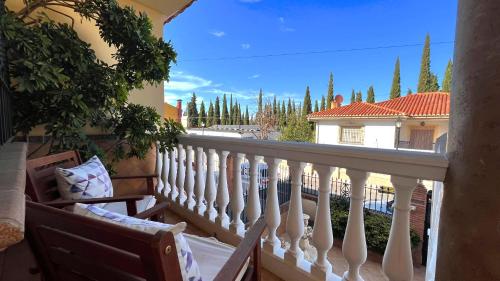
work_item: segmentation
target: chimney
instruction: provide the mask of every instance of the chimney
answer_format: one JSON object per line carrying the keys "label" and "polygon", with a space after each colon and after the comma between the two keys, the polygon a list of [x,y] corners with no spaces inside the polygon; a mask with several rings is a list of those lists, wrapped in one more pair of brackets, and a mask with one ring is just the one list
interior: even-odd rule
{"label": "chimney", "polygon": [[334,99],[331,102],[330,108],[332,109],[334,108],[341,107],[342,105],[343,100],[343,96],[341,95],[336,95]]}
{"label": "chimney", "polygon": [[182,100],[180,99],[178,100],[177,101],[177,114],[178,114],[177,118],[177,122],[181,122],[182,114]]}

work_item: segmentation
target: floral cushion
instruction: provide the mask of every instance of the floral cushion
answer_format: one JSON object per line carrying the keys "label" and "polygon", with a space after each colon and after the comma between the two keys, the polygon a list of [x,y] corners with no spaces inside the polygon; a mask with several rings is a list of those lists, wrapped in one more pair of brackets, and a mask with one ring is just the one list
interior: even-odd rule
{"label": "floral cushion", "polygon": [[111,212],[93,205],[89,205],[77,203],[69,208],[73,213],[93,218],[98,220],[105,221],[148,233],[153,234],[161,230],[165,231],[169,231],[173,233],[181,270],[183,281],[202,281],[200,270],[187,241],[182,233],[186,227],[185,221],[174,225],[140,219],[116,213]]}
{"label": "floral cushion", "polygon": [[63,199],[71,200],[72,199],[85,199],[92,198],[113,197],[113,192],[112,183],[108,173],[103,165],[97,156],[94,156],[86,162],[76,167],[66,169],[57,167],[55,171],[58,189]]}

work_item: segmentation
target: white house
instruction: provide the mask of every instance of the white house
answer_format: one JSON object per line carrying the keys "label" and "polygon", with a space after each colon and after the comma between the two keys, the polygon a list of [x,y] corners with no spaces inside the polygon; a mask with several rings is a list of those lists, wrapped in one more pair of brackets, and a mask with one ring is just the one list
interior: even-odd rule
{"label": "white house", "polygon": [[448,131],[448,124],[450,104],[450,94],[443,92],[434,92],[430,93],[420,93],[376,103],[357,102],[349,105],[343,106],[334,102],[330,109],[313,113],[308,116],[309,121],[316,122],[316,143],[373,147],[378,148],[403,148],[423,150],[433,150],[436,139]]}

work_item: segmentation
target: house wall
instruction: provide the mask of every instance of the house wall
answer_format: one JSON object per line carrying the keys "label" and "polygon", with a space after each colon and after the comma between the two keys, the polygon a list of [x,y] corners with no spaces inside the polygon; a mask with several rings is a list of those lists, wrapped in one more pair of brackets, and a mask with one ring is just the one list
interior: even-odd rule
{"label": "house wall", "polygon": [[164,103],[164,107],[163,118],[177,120],[178,116],[178,111],[177,107],[174,106],[167,103]]}
{"label": "house wall", "polygon": [[414,129],[434,129],[433,142],[435,143],[437,139],[444,134],[448,132],[448,125],[449,121],[448,119],[434,120],[425,120],[419,119],[421,120],[407,120],[403,122],[400,135],[400,141],[409,142],[410,138],[411,130]]}

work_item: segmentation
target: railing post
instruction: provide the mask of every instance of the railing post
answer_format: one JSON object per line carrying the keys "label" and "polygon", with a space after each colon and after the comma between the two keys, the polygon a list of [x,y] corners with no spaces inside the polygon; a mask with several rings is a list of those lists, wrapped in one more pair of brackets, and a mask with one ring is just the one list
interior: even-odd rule
{"label": "railing post", "polygon": [[318,173],[319,179],[319,193],[313,233],[313,244],[317,250],[317,257],[312,267],[312,273],[318,278],[325,281],[332,272],[332,266],[327,259],[328,252],[333,244],[333,236],[331,223],[330,202],[330,181],[333,168],[322,165],[315,165],[314,168]]}
{"label": "railing post", "polygon": [[248,155],[249,164],[250,182],[248,193],[248,197],[247,202],[246,209],[250,227],[254,225],[259,218],[261,214],[261,207],[259,197],[258,169],[258,164],[261,157],[253,155]]}
{"label": "railing post", "polygon": [[161,194],[164,188],[164,185],[161,177],[162,175],[162,159],[163,157],[161,152],[160,154],[160,143],[158,142],[156,142],[156,158],[155,173],[157,176],[157,184],[155,192],[157,194]]}
{"label": "railing post", "polygon": [[391,176],[391,181],[395,189],[395,201],[394,210],[389,238],[386,248],[382,264],[383,270],[387,277],[391,280],[413,280],[413,267],[411,251],[409,215],[412,194],[417,185],[417,179],[398,176]]}
{"label": "railing post", "polygon": [[276,231],[280,224],[280,216],[279,203],[277,189],[277,177],[278,167],[281,160],[273,157],[270,157],[265,159],[267,161],[269,172],[268,176],[270,185],[269,183],[267,190],[267,195],[265,213],[265,219],[268,231],[268,235],[264,243],[264,248],[274,253],[275,249],[280,246],[280,242],[276,235]]}
{"label": "railing post", "polygon": [[359,273],[359,270],[362,264],[366,261],[367,253],[367,249],[365,235],[363,215],[364,190],[367,177],[367,172],[349,169],[346,172],[349,177],[351,182],[350,197],[350,203],[348,220],[343,242],[342,251],[344,257],[348,263],[348,271],[344,272],[343,279],[345,281],[361,281],[363,280]]}
{"label": "railing post", "polygon": [[170,191],[169,199],[174,200],[176,199],[179,193],[177,189],[176,182],[177,171],[176,156],[176,150],[174,147],[170,153],[170,167],[169,180],[171,188],[171,193]]}
{"label": "railing post", "polygon": [[197,147],[196,160],[196,178],[195,191],[196,203],[194,207],[194,212],[198,214],[202,215],[205,209],[205,206],[203,202],[203,198],[205,189],[204,163],[204,154],[203,147]]}
{"label": "railing post", "polygon": [[163,163],[162,168],[161,177],[164,184],[164,189],[162,193],[165,198],[168,198],[169,194],[170,194],[171,190],[170,184],[168,182],[169,168],[170,164],[169,153],[170,152],[166,151],[162,154],[163,159]]}
{"label": "railing post", "polygon": [[301,192],[302,186],[302,176],[305,165],[305,163],[292,161],[288,161],[289,171],[290,169],[291,185],[291,194],[286,225],[286,231],[290,238],[290,246],[285,255],[285,261],[292,262],[296,267],[303,256],[303,252],[299,247],[299,242],[304,233],[304,224]]}
{"label": "railing post", "polygon": [[178,144],[178,157],[177,176],[177,180],[176,184],[178,188],[179,194],[176,200],[176,201],[179,205],[183,205],[183,203],[185,199],[184,191],[185,171],[184,161],[185,157],[185,151],[182,144]]}
{"label": "railing post", "polygon": [[214,203],[216,198],[215,173],[215,166],[214,157],[216,153],[214,149],[209,149],[207,155],[207,170],[206,179],[205,198],[207,206],[204,215],[208,220],[214,221],[216,216],[217,216],[217,212],[214,207]]}
{"label": "railing post", "polygon": [[242,182],[241,177],[241,163],[245,154],[235,152],[233,155],[233,189],[231,195],[231,200],[232,220],[229,228],[231,232],[241,235],[243,235],[244,231],[244,225],[241,219],[241,214],[244,208],[244,203]]}
{"label": "railing post", "polygon": [[216,223],[221,226],[227,228],[229,222],[229,218],[226,213],[226,209],[229,202],[229,198],[227,182],[227,157],[229,153],[228,151],[223,151],[223,150],[219,152],[219,180],[216,201],[219,208],[219,213],[216,219]]}
{"label": "railing post", "polygon": [[192,209],[195,204],[195,202],[193,198],[193,191],[195,183],[194,179],[193,162],[193,150],[192,146],[187,146],[186,151],[186,177],[184,185],[184,188],[186,192],[186,199],[184,202],[184,207],[188,209]]}

